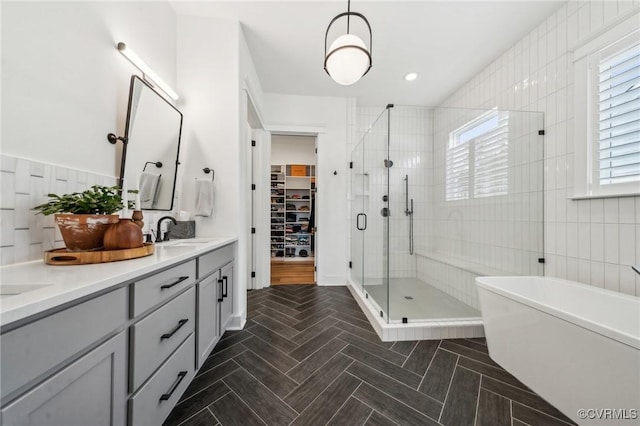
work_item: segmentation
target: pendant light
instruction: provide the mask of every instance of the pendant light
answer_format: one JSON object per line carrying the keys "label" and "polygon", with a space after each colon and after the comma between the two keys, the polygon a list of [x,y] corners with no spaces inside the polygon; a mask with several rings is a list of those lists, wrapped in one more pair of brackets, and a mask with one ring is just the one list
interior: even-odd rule
{"label": "pendant light", "polygon": [[[355,83],[371,69],[372,63],[371,51],[372,39],[371,27],[367,19],[362,14],[350,11],[350,0],[348,0],[348,11],[337,15],[331,21],[327,29],[325,36],[325,51],[324,68],[328,75],[337,83],[341,85],[350,85]],[[365,23],[369,34],[369,47],[367,47],[362,39],[356,35],[350,33],[350,20],[351,16],[359,18]],[[346,33],[336,38],[327,50],[327,40],[331,27],[335,22],[346,16]]]}

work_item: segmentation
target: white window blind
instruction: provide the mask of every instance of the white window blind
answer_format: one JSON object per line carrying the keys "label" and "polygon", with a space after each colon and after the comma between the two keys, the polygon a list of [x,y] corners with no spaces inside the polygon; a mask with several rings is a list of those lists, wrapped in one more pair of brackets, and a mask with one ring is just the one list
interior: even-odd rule
{"label": "white window blind", "polygon": [[446,200],[458,200],[503,195],[508,193],[508,112],[491,111],[471,121],[450,133],[450,139],[446,155],[446,171],[445,192]]}
{"label": "white window blind", "polygon": [[504,112],[496,116],[496,118],[492,128],[482,135],[478,136],[474,141],[475,149],[474,169],[475,167],[474,180],[474,198],[493,196],[507,194],[508,190],[508,113]]}
{"label": "white window blind", "polygon": [[447,149],[446,168],[446,200],[461,200],[469,198],[469,186],[470,180],[469,161],[470,155],[469,148],[469,144],[464,143],[457,146],[451,146]]}
{"label": "white window blind", "polygon": [[600,185],[607,185],[640,181],[640,43],[636,43],[620,51],[600,60],[598,72],[599,110],[599,136],[598,155],[599,181]]}

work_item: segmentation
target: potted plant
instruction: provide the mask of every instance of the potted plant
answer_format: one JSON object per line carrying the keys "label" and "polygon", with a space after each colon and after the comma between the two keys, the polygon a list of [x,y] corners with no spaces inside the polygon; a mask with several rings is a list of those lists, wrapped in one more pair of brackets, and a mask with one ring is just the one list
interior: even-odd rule
{"label": "potted plant", "polygon": [[102,249],[104,235],[109,225],[119,222],[119,215],[113,214],[124,207],[121,194],[122,190],[117,186],[110,187],[95,185],[85,191],[61,195],[53,194],[47,194],[51,199],[46,203],[34,207],[38,214],[48,215],[55,214],[55,219],[68,251],[86,251]]}

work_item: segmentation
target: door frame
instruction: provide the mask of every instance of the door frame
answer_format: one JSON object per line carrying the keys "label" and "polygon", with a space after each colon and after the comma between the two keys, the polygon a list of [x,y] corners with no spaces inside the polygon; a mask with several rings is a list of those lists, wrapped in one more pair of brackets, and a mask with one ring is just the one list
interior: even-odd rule
{"label": "door frame", "polygon": [[[268,126],[264,129],[269,133],[268,153],[267,164],[264,171],[268,173],[265,182],[269,182],[271,162],[271,135],[294,136],[301,136],[314,137],[316,150],[315,154],[316,162],[315,166],[316,174],[315,172],[316,183],[315,204],[316,208],[314,214],[317,213],[318,201],[318,193],[317,189],[321,184],[318,171],[320,166],[318,153],[320,149],[320,139],[325,130],[323,126],[292,126],[284,125]],[[317,272],[322,259],[318,250],[318,240],[317,233],[314,237],[315,246],[314,249],[314,280],[317,286]],[[265,217],[268,223],[270,223],[269,219],[270,215],[270,185],[266,185],[264,194],[260,194],[260,197],[264,196],[265,203],[263,208],[269,213],[265,213]],[[267,267],[268,271],[267,279],[270,284],[271,267],[270,264],[270,232],[265,236],[264,245],[259,243],[260,246],[266,247],[266,251],[268,259]],[[316,215],[314,223],[316,230],[318,229],[318,217]],[[270,224],[267,229],[270,231]]]}

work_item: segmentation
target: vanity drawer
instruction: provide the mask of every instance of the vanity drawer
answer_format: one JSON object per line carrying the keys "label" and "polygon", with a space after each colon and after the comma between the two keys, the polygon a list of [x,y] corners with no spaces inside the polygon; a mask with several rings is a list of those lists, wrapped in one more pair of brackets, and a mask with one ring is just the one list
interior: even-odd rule
{"label": "vanity drawer", "polygon": [[232,261],[234,257],[234,244],[230,244],[203,255],[198,258],[198,279],[205,277],[215,271],[219,270],[224,265]]}
{"label": "vanity drawer", "polygon": [[132,373],[130,391],[136,390],[151,374],[184,340],[195,328],[196,289],[193,287],[174,299],[131,327]]}
{"label": "vanity drawer", "polygon": [[0,337],[1,358],[0,371],[2,381],[1,394],[3,398],[20,387],[30,382],[122,326],[126,320],[126,290],[121,288],[38,320],[6,333]]}
{"label": "vanity drawer", "polygon": [[129,425],[161,425],[186,389],[195,374],[194,358],[195,354],[195,338],[193,332],[189,337],[146,384],[135,394],[129,399]]}
{"label": "vanity drawer", "polygon": [[131,286],[132,310],[131,314],[132,318],[137,316],[182,290],[189,285],[195,282],[196,278],[196,268],[195,259],[187,262],[141,280],[136,282]]}

